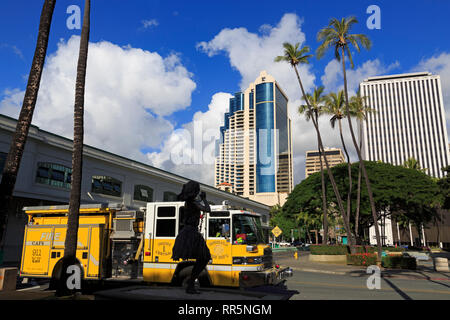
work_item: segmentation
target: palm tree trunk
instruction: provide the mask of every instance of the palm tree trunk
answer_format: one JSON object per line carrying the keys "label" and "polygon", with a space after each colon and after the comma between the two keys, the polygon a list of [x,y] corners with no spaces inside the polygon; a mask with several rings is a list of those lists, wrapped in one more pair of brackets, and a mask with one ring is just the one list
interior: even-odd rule
{"label": "palm tree trunk", "polygon": [[[3,236],[6,226],[7,218],[18,173],[28,133],[36,103],[43,69],[48,45],[51,23],[56,0],[45,0],[41,13],[38,35],[35,51],[21,110],[17,123],[15,132],[12,140],[3,171],[0,187],[0,244],[3,244]],[[0,245],[0,250],[4,246]]]}
{"label": "palm tree trunk", "polygon": [[[328,174],[338,203],[338,207],[344,221],[344,226],[349,236],[349,241],[351,249],[354,244],[353,237],[351,236],[351,232],[349,224],[347,222],[346,214],[343,206],[341,197],[338,189],[333,175],[330,169],[327,158],[325,156],[324,159]],[[310,112],[312,108],[311,107],[307,98],[296,66],[293,67],[296,73],[297,77],[303,96],[303,97],[306,102]],[[320,150],[324,153],[324,149],[318,125],[312,116],[312,120],[318,137]]]}
{"label": "palm tree trunk", "polygon": [[[357,142],[355,136],[352,124],[351,117],[347,117],[353,143],[357,152],[358,158],[365,180],[368,191],[369,198],[372,214],[375,224],[377,223],[377,218],[373,196],[369,179],[366,170],[364,162],[362,160],[361,152]],[[348,94],[346,73],[345,64],[345,56],[344,47],[341,47],[342,53],[342,62],[344,82],[344,90],[346,106],[346,113],[349,114],[349,107]],[[375,227],[375,231],[378,250],[377,265],[381,267],[381,260],[382,254],[380,234],[378,227]]]}
{"label": "palm tree trunk", "polygon": [[341,119],[338,119],[340,134],[341,142],[345,153],[347,158],[348,175],[349,181],[349,189],[347,199],[347,214],[348,224],[350,224],[350,217],[351,203],[352,183],[352,179],[351,164],[350,159],[344,140],[342,128],[342,124]]}
{"label": "palm tree trunk", "polygon": [[359,164],[358,171],[358,177],[357,196],[356,206],[355,221],[355,234],[358,238],[359,232],[359,219],[360,211],[361,191],[361,167]]}
{"label": "palm tree trunk", "polygon": [[[356,209],[355,220],[355,234],[357,238],[357,243],[358,245],[359,233],[359,220],[360,208],[361,188],[361,165],[362,164],[358,163],[358,176],[357,195]],[[361,151],[362,145],[362,124],[360,127],[360,142],[359,147]]]}
{"label": "palm tree trunk", "polygon": [[309,238],[309,243],[312,243],[312,241],[309,228],[308,226],[306,232],[307,230],[306,234],[307,233],[308,240]]}
{"label": "palm tree trunk", "polygon": [[[322,195],[322,201],[323,215],[323,219],[324,239],[323,244],[326,245],[328,244],[328,238],[329,240],[328,233],[328,226],[327,207],[326,190],[325,183],[325,179],[323,170],[323,166],[322,155],[325,157],[326,156],[323,152],[323,155],[320,149],[320,144],[319,147],[319,153],[320,165],[321,175]],[[316,121],[318,124],[318,117],[316,114]]]}
{"label": "palm tree trunk", "polygon": [[76,262],[77,239],[79,222],[79,212],[81,195],[81,191],[83,155],[84,117],[84,105],[85,83],[87,63],[89,37],[90,29],[90,0],[85,0],[85,4],[82,30],[81,34],[75,91],[74,116],[74,136],[72,160],[72,169],[71,190],[69,204],[69,210],[63,262],[63,268],[64,276],[67,267]]}

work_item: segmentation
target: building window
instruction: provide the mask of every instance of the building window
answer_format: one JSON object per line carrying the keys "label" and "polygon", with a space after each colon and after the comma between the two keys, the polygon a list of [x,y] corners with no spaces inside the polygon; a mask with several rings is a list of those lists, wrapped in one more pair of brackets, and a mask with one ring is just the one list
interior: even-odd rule
{"label": "building window", "polygon": [[108,176],[93,176],[92,179],[92,184],[91,191],[95,193],[114,196],[119,197],[121,197],[122,186],[122,182],[118,180]]}
{"label": "building window", "polygon": [[164,191],[163,197],[163,201],[166,202],[177,201],[177,194],[176,194],[172,192],[166,191],[165,193]]}
{"label": "building window", "polygon": [[70,189],[72,169],[59,164],[39,162],[36,175],[36,182],[42,184],[50,185],[52,186]]}
{"label": "building window", "polygon": [[153,189],[147,186],[143,185],[135,185],[134,190],[134,195],[133,199],[135,200],[148,202],[152,202],[153,200]]}

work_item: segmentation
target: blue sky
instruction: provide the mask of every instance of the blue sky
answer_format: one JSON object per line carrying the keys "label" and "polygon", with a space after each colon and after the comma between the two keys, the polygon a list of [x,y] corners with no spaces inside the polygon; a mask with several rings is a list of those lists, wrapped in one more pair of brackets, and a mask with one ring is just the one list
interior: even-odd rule
{"label": "blue sky", "polygon": [[[152,1],[92,0],[90,43],[111,44],[120,48],[140,49],[157,54],[157,58],[173,58],[177,67],[177,80],[186,83],[187,87],[180,90],[180,98],[173,103],[179,105],[168,113],[157,109],[147,110],[152,117],[170,129],[156,134],[155,143],[140,143],[135,152],[119,148],[106,138],[102,140],[88,139],[88,143],[104,146],[112,151],[143,160],[146,156],[152,164],[168,169],[173,168],[156,153],[163,153],[172,131],[185,127],[193,120],[193,114],[199,111],[205,119],[208,111],[213,110],[213,96],[218,93],[233,93],[248,85],[248,79],[256,78],[255,70],[250,71],[235,63],[239,49],[231,43],[212,43],[213,39],[223,32],[233,30],[224,41],[239,41],[240,36],[252,35],[259,40],[272,37],[270,31],[280,25],[283,18],[287,13],[295,17],[300,31],[299,38],[304,37],[303,45],[309,45],[314,51],[317,47],[316,34],[333,17],[357,16],[359,23],[352,32],[368,34],[373,43],[373,49],[354,55],[356,69],[362,72],[355,72],[355,81],[359,81],[356,75],[373,75],[378,72],[402,73],[428,66],[436,69],[428,71],[449,71],[450,35],[448,28],[450,2],[445,0],[415,1],[308,1],[304,0],[288,1]],[[20,94],[25,88],[31,61],[34,53],[42,1],[17,0],[13,1],[2,1],[0,5],[0,112],[14,116],[14,105],[19,105]],[[69,30],[65,23],[69,16],[66,12],[68,5],[78,5],[83,8],[84,1],[78,0],[58,1],[55,8],[47,54],[56,58],[62,53],[58,51],[58,43],[68,45],[72,36],[80,34],[80,30]],[[333,90],[337,85],[336,75],[327,75],[325,70],[332,72],[330,62],[334,57],[331,52],[321,60],[313,59],[307,71],[311,79],[309,87],[326,84]],[[366,27],[367,7],[374,4],[381,8],[381,30],[370,30]],[[71,137],[57,125],[44,121],[43,114],[35,120],[41,128]],[[100,128],[109,126],[95,119],[89,122]],[[303,148],[298,146],[298,162],[301,166]],[[200,42],[209,43],[209,49],[199,46]],[[46,101],[51,104],[59,99],[49,97]],[[56,60],[54,73],[49,72],[48,79],[57,73]],[[225,101],[227,96],[217,97],[217,101]],[[177,172],[189,175],[196,171]],[[245,32],[238,33],[237,28],[244,28]],[[212,183],[209,177],[204,177],[204,181]],[[142,140],[149,139],[150,135],[142,136]],[[278,43],[280,55],[283,48]],[[125,112],[123,106],[117,113]],[[150,97],[144,105],[152,102]],[[152,158],[145,153],[154,153]],[[444,91],[444,98],[450,96]],[[443,89],[448,88],[445,81]],[[297,97],[289,98],[293,102]]]}

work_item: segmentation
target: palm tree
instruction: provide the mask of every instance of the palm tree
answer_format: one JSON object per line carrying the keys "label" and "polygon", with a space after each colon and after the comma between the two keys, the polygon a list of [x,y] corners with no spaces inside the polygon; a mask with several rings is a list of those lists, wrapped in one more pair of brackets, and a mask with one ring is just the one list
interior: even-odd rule
{"label": "palm tree", "polygon": [[0,188],[0,244],[2,243],[4,231],[6,227],[7,218],[17,177],[18,172],[32,119],[37,99],[43,69],[48,45],[51,23],[56,0],[45,0],[41,13],[37,42],[26,89],[20,114],[18,119],[16,128],[4,166]]}
{"label": "palm tree", "polygon": [[81,34],[80,44],[75,90],[74,117],[74,135],[72,161],[72,169],[71,190],[69,204],[69,209],[63,261],[63,273],[60,278],[62,283],[58,287],[58,294],[64,293],[66,289],[64,288],[66,276],[66,271],[69,266],[77,263],[76,257],[77,241],[79,221],[79,212],[81,195],[82,165],[84,126],[84,103],[85,83],[87,63],[90,26],[90,0],[85,0],[83,23]]}
{"label": "palm tree", "polygon": [[[308,112],[312,115],[313,111],[309,101],[307,98],[301,79],[297,69],[297,65],[302,64],[307,64],[312,56],[311,54],[308,54],[310,50],[309,46],[302,47],[299,51],[299,43],[293,45],[289,43],[285,42],[283,45],[284,49],[284,56],[278,56],[275,58],[275,62],[285,62],[289,63],[294,70],[296,74],[303,97],[303,99],[306,103],[308,107]],[[327,158],[325,156],[324,159],[327,170],[338,204],[339,210],[342,216],[345,217],[346,213],[343,207],[342,200],[333,175],[330,169]],[[319,149],[324,155],[324,149],[322,140],[317,121],[312,117],[311,118],[317,134],[319,145]],[[350,235],[350,226],[346,223],[347,219],[344,219],[345,228]]]}
{"label": "palm tree", "polygon": [[349,189],[347,199],[347,213],[346,217],[349,223],[350,223],[352,183],[351,164],[350,157],[345,144],[342,128],[342,120],[345,116],[344,103],[344,93],[342,89],[337,93],[329,93],[326,97],[325,112],[331,115],[330,123],[332,128],[335,128],[336,121],[338,122],[341,142],[345,153],[347,158],[348,171],[349,185]]}
{"label": "palm tree", "polygon": [[[358,88],[357,94],[350,99],[350,115],[356,118],[360,122],[359,131],[359,138],[360,136],[359,147],[361,151],[363,138],[362,137],[363,135],[362,129],[363,127],[362,122],[366,120],[368,113],[376,113],[376,110],[370,107],[366,102],[367,96],[360,96],[360,91]],[[355,235],[357,238],[357,243],[359,243],[359,220],[360,210],[361,188],[361,164],[359,164],[358,174],[357,193],[357,197],[355,219]]]}
{"label": "palm tree", "polygon": [[419,161],[417,160],[413,157],[409,157],[403,164],[403,167],[416,170],[425,173],[428,169],[426,168],[421,168]]}
{"label": "palm tree", "polygon": [[[328,26],[320,30],[317,36],[317,41],[322,42],[317,51],[317,57],[321,58],[329,48],[334,47],[334,54],[336,59],[342,62],[344,86],[346,114],[349,114],[349,104],[347,82],[345,63],[345,54],[347,53],[352,69],[354,66],[353,61],[349,45],[351,44],[359,53],[360,49],[360,44],[363,48],[370,49],[371,45],[371,41],[363,34],[348,34],[353,24],[357,23],[357,19],[353,17],[339,19],[332,18]],[[364,177],[368,192],[372,215],[372,216],[376,225],[377,217],[371,186],[364,163],[363,163],[360,149],[356,140],[352,124],[351,117],[347,117],[352,140],[355,147]],[[378,250],[377,265],[380,266],[382,253],[381,248],[381,241],[379,229],[375,227],[376,238]]]}
{"label": "palm tree", "polygon": [[[309,112],[308,105],[300,105],[298,111],[301,114],[305,114],[306,120],[309,121],[313,116],[317,124],[319,116],[322,112],[323,105],[325,101],[325,97],[323,95],[324,87],[322,86],[314,89],[313,95],[306,94],[306,98],[307,98],[312,108],[312,114]],[[318,151],[319,149],[320,169],[321,173],[322,193],[322,201],[323,219],[324,239],[323,243],[324,245],[328,244],[328,226],[327,205],[326,192],[325,179],[323,169],[322,153],[319,146]]]}
{"label": "palm tree", "polygon": [[[316,229],[316,231],[321,224],[322,222],[322,217],[320,217],[320,214],[313,214],[306,212],[303,212],[303,211],[296,215],[296,220],[298,223],[302,223],[305,227],[307,231],[308,238],[311,240],[310,231],[313,230],[312,228]],[[317,235],[317,231],[316,234],[316,245],[318,242]]]}

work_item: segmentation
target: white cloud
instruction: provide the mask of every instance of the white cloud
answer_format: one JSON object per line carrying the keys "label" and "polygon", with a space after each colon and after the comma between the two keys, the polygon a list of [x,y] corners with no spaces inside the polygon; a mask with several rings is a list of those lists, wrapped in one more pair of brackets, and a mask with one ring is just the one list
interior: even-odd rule
{"label": "white cloud", "polygon": [[[361,82],[366,78],[379,75],[383,75],[399,67],[399,62],[397,61],[387,66],[382,63],[378,58],[374,60],[369,60],[365,62],[360,66],[355,69],[347,69],[346,71],[349,94],[349,97],[355,94]],[[344,88],[342,69],[342,64],[335,59],[332,59],[325,68],[324,74],[321,78],[322,84],[324,85],[327,92],[333,91],[335,92]]]}
{"label": "white cloud", "polygon": [[145,29],[150,28],[154,26],[155,26],[155,27],[159,25],[159,22],[155,19],[150,19],[146,20],[142,20],[141,23],[143,28]]}
{"label": "white cloud", "polygon": [[[121,47],[106,41],[89,44],[85,99],[85,143],[94,146],[138,160],[146,160],[145,156],[139,149],[158,147],[162,141],[173,129],[172,124],[163,117],[191,105],[191,94],[196,87],[191,75],[182,64],[178,56],[173,55],[163,58],[157,53],[129,47]],[[73,109],[75,89],[76,69],[79,47],[79,36],[73,36],[67,41],[61,41],[56,52],[47,58],[42,77],[33,123],[43,129],[69,138],[73,138]],[[0,106],[0,112],[16,118],[19,114],[24,92],[16,89],[4,93]]]}
{"label": "white cloud", "polygon": [[[263,24],[259,29],[260,34],[249,32],[246,28],[224,29],[211,40],[198,43],[197,48],[212,57],[222,52],[228,56],[231,66],[240,72],[242,78],[240,84],[241,89],[244,89],[259,76],[261,70],[265,70],[275,78],[291,100],[300,98],[299,88],[296,76],[291,67],[286,63],[278,63],[274,62],[275,57],[283,54],[283,49],[282,44],[285,42],[298,43],[305,45],[306,36],[301,30],[302,21],[296,14],[285,14],[276,26],[271,26],[267,24]],[[306,90],[312,89],[315,78],[308,65],[301,65],[299,71]]]}
{"label": "white cloud", "polygon": [[1,45],[0,43],[0,48],[6,48],[12,50],[12,52],[22,60],[24,60],[24,56],[22,52],[17,46],[8,44],[6,43],[2,43]]}
{"label": "white cloud", "polygon": [[148,153],[147,156],[151,163],[156,166],[174,173],[209,184],[214,184],[214,158],[215,140],[219,138],[219,128],[223,123],[223,115],[227,111],[231,95],[227,93],[216,93],[213,96],[206,112],[196,112],[193,117],[192,121],[182,126],[182,128],[174,131],[164,142],[163,146],[160,152],[156,152]]}

